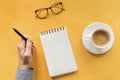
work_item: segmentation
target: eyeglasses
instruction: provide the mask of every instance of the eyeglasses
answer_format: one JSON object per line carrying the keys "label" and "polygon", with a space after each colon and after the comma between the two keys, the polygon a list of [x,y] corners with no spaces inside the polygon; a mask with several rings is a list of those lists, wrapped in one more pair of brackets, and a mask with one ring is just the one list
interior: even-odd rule
{"label": "eyeglasses", "polygon": [[40,19],[44,19],[49,16],[47,15],[49,14],[48,11],[49,8],[52,12],[52,13],[56,15],[60,13],[64,10],[62,3],[63,2],[58,2],[56,3],[51,6],[47,8],[42,8],[35,10],[36,17],[38,17]]}

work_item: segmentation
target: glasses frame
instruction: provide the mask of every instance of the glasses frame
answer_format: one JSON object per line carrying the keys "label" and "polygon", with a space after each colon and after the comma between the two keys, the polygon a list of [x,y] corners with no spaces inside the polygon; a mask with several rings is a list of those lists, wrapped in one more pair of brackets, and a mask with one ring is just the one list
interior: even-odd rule
{"label": "glasses frame", "polygon": [[[45,19],[48,15],[49,14],[48,11],[50,9],[52,13],[56,15],[60,13],[64,10],[66,9],[63,8],[63,5],[62,2],[58,2],[56,3],[55,3],[51,6],[47,8],[41,8],[34,11],[36,15],[36,17],[38,17],[40,19]],[[61,6],[61,11],[60,11],[56,13],[51,9],[56,6],[58,5],[61,5],[62,7]],[[37,12],[45,10],[47,11],[47,13],[45,17],[40,17],[37,13]]]}

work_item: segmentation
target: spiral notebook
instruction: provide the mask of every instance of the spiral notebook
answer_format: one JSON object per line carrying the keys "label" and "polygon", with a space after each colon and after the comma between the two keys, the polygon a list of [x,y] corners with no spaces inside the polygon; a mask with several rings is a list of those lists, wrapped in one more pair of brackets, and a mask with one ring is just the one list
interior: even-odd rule
{"label": "spiral notebook", "polygon": [[66,74],[77,71],[77,67],[74,57],[70,42],[67,32],[67,29],[65,27],[61,27],[59,28],[51,29],[47,31],[41,32],[40,37],[41,41],[45,56],[48,68],[49,74],[52,77],[60,76],[61,75]]}

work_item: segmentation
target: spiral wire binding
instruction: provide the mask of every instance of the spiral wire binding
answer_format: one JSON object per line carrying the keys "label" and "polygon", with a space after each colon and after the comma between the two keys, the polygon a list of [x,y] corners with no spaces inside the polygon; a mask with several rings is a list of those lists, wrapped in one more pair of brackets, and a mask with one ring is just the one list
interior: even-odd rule
{"label": "spiral wire binding", "polygon": [[59,27],[51,29],[44,31],[43,31],[40,33],[42,37],[42,35],[50,34],[55,32],[62,31],[66,28],[63,26],[64,27],[61,27],[57,28]]}

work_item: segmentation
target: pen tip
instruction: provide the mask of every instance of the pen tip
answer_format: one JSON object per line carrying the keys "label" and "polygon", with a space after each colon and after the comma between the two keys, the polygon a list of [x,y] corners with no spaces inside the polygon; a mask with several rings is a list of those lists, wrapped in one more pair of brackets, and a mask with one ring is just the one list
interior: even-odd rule
{"label": "pen tip", "polygon": [[12,29],[15,30],[14,26]]}

